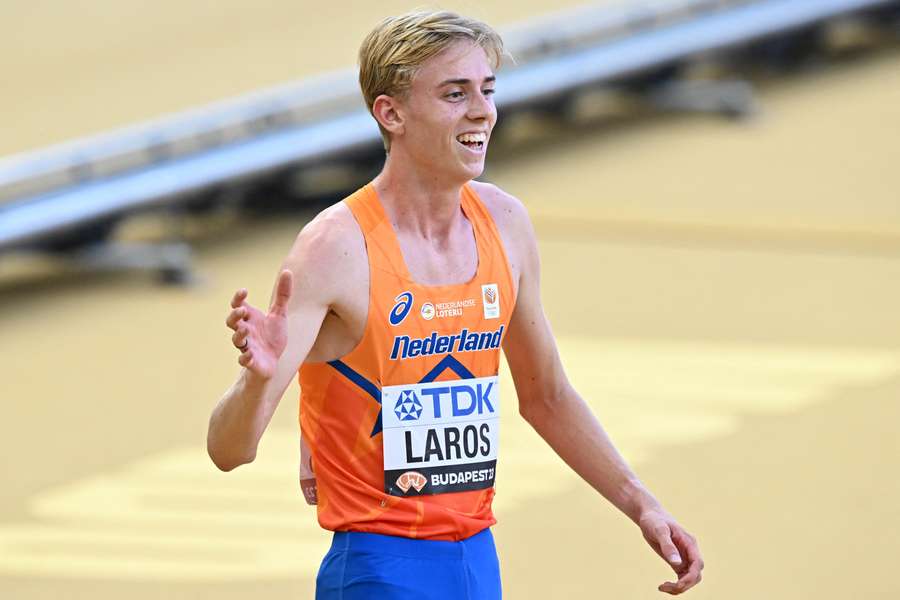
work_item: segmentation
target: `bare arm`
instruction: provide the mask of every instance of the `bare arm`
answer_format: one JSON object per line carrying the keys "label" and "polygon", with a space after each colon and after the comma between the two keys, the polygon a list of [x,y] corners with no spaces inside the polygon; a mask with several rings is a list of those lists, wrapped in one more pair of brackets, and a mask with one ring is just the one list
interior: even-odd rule
{"label": "bare arm", "polygon": [[661,506],[627,465],[586,403],[571,385],[563,369],[554,337],[540,301],[540,267],[537,246],[532,226],[523,207],[513,199],[509,199],[511,217],[506,227],[516,234],[507,237],[514,240],[511,251],[520,266],[519,284],[516,306],[504,344],[504,350],[514,379],[521,415],[570,467],[595,489],[639,526],[645,539],[658,554],[669,563],[679,577],[677,582],[666,582],[659,587],[660,591],[678,595],[699,582],[703,564],[696,542]]}
{"label": "bare arm", "polygon": [[269,311],[264,313],[246,302],[247,290],[239,290],[232,300],[232,310],[225,322],[235,331],[231,341],[242,351],[238,361],[243,368],[237,380],[219,401],[210,418],[207,441],[208,452],[215,465],[225,471],[254,460],[259,441],[270,421],[285,390],[312,348],[328,310],[340,292],[336,278],[331,277],[335,257],[339,255],[340,240],[326,220],[314,221],[301,232],[282,266]]}
{"label": "bare arm", "polygon": [[638,480],[613,445],[592,411],[569,382],[560,359],[554,337],[541,305],[539,286],[539,257],[530,224],[527,231],[519,237],[522,268],[516,306],[504,344],[504,350],[513,375],[521,414],[569,466],[607,499],[635,522],[646,507],[657,505],[656,501]]}

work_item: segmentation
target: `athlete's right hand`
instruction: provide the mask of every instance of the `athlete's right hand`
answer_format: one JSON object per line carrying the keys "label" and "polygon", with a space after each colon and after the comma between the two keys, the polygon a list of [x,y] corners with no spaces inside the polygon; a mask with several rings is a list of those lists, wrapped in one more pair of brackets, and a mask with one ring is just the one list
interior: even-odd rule
{"label": "athlete's right hand", "polygon": [[283,270],[279,276],[274,297],[267,315],[245,301],[249,292],[245,289],[240,289],[234,295],[231,302],[232,310],[226,319],[226,325],[233,330],[232,341],[234,345],[241,353],[238,359],[239,364],[260,377],[268,379],[274,375],[278,360],[284,351],[287,343],[287,308],[291,295],[293,283],[292,273],[288,270]]}

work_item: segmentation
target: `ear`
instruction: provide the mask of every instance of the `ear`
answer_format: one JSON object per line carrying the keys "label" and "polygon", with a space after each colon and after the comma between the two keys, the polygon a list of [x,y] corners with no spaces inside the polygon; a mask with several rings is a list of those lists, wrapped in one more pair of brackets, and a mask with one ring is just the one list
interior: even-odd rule
{"label": "ear", "polygon": [[405,123],[403,115],[402,105],[397,98],[383,94],[374,99],[372,110],[373,115],[380,125],[392,135],[398,135],[403,133]]}

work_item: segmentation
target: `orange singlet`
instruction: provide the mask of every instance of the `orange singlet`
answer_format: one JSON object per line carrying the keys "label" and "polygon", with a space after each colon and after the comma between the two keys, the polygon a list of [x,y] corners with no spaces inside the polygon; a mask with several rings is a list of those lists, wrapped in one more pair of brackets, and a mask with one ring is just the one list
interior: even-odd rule
{"label": "orange singlet", "polygon": [[370,532],[404,537],[454,541],[466,538],[496,523],[491,508],[498,442],[499,391],[497,378],[501,343],[515,304],[513,280],[499,233],[488,211],[470,185],[462,188],[461,207],[474,229],[479,264],[473,280],[459,285],[426,286],[414,282],[404,261],[397,237],[371,183],[344,199],[364,233],[370,270],[368,315],[362,340],[350,353],[335,361],[303,364],[300,370],[301,398],[300,422],[303,439],[309,444],[317,482],[319,524],[327,530]]}

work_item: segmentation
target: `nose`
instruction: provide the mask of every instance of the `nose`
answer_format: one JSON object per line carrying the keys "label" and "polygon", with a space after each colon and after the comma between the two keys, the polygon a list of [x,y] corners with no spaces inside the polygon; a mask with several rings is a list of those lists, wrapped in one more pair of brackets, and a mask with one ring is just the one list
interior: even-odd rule
{"label": "nose", "polygon": [[496,109],[492,97],[484,95],[480,90],[476,93],[471,95],[468,107],[467,116],[473,120],[488,120],[494,122],[492,117],[496,115]]}

